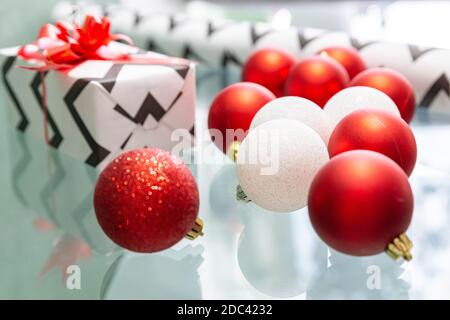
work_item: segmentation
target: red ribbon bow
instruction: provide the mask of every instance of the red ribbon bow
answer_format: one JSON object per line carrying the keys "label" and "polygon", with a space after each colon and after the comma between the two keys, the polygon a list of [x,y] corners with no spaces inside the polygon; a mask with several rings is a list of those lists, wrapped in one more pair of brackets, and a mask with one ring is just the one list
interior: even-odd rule
{"label": "red ribbon bow", "polygon": [[117,51],[108,46],[109,42],[116,40],[122,40],[131,45],[133,41],[128,37],[121,34],[110,34],[110,21],[108,17],[96,17],[91,15],[87,15],[82,28],[75,22],[71,24],[61,21],[56,23],[56,25],[48,24],[43,25],[40,30],[37,39],[33,43],[22,46],[19,50],[18,55],[26,60],[35,60],[40,62],[40,66],[24,67],[28,69],[43,71],[54,69],[70,68],[77,64],[88,59],[113,60],[125,60],[129,59],[129,54]]}

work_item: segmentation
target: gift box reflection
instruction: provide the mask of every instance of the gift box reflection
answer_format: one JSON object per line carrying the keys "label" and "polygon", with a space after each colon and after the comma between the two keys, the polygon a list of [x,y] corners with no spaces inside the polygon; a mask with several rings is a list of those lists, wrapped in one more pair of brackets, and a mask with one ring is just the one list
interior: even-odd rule
{"label": "gift box reflection", "polygon": [[36,273],[37,278],[47,282],[48,276],[56,276],[62,280],[52,290],[58,294],[67,290],[64,285],[69,275],[66,271],[70,265],[79,265],[82,271],[82,289],[89,281],[90,292],[81,289],[79,297],[90,298],[146,298],[159,299],[173,297],[183,299],[202,298],[197,270],[203,260],[201,256],[203,249],[200,245],[194,248],[189,245],[176,249],[172,249],[152,255],[138,255],[121,250],[107,238],[97,223],[93,207],[92,195],[98,173],[97,170],[61,153],[22,133],[9,129],[9,141],[12,169],[12,189],[20,203],[31,210],[36,216],[33,220],[34,227],[41,235],[55,237],[52,246],[48,248],[47,260]]}
{"label": "gift box reflection", "polygon": [[63,230],[75,237],[83,239],[88,245],[98,252],[105,253],[109,252],[115,247],[101,230],[96,220],[93,208],[92,194],[98,172],[95,169],[82,163],[51,148],[47,147],[41,142],[21,133],[11,129],[9,133],[9,141],[12,169],[12,188],[19,201],[25,206],[33,210],[39,217],[47,219],[59,229]]}
{"label": "gift box reflection", "polygon": [[[83,164],[71,157],[67,156],[31,137],[10,128],[8,134],[11,163],[11,188],[17,201],[29,210],[33,216],[27,219],[17,217],[18,221],[27,221],[33,231],[21,237],[34,243],[19,243],[16,247],[16,257],[12,265],[13,269],[21,269],[21,273],[12,273],[6,287],[22,287],[27,289],[16,293],[16,298],[78,298],[93,299],[98,298],[103,276],[118,254],[114,250],[115,246],[103,233],[96,222],[92,206],[92,193],[97,173],[93,168]],[[79,266],[81,273],[80,282],[81,290],[68,290],[67,284],[71,281],[70,267],[74,265]]]}

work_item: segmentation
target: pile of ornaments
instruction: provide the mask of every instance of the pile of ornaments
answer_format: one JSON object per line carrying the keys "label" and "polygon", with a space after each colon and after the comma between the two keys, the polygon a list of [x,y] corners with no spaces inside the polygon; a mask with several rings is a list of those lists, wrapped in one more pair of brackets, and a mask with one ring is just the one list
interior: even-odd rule
{"label": "pile of ornaments", "polygon": [[[413,210],[413,195],[408,179],[414,168],[417,154],[415,138],[409,124],[415,112],[414,92],[408,80],[396,71],[385,68],[367,68],[356,50],[344,47],[332,47],[320,51],[317,55],[299,60],[281,49],[261,49],[252,54],[243,67],[242,82],[231,85],[220,92],[212,103],[208,120],[209,129],[219,131],[226,140],[213,139],[217,146],[235,160],[239,185],[237,189],[238,198],[250,201],[265,209],[277,212],[291,212],[308,206],[309,216],[313,227],[323,241],[337,251],[356,256],[374,255],[386,251],[392,258],[410,260],[412,243],[405,234],[411,222]],[[245,130],[245,136],[234,136],[230,141],[230,131]]]}

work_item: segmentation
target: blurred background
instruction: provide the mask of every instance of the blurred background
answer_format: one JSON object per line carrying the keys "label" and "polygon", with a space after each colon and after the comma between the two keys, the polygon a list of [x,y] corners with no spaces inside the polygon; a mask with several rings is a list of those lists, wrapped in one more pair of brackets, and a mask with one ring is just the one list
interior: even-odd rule
{"label": "blurred background", "polygon": [[[340,30],[349,32],[358,38],[386,39],[427,46],[450,48],[450,38],[445,34],[450,27],[450,1],[388,1],[300,0],[292,1],[258,0],[216,0],[204,1],[192,0],[93,0],[88,3],[107,4],[121,3],[133,7],[138,7],[147,12],[151,11],[160,12],[186,12],[190,15],[200,16],[210,18],[226,18],[239,20],[268,21],[281,28],[290,24],[301,27],[313,27],[332,30]],[[74,1],[42,0],[38,1],[16,0],[3,0],[0,9],[0,47],[15,45],[32,40],[38,27],[43,21],[50,20],[52,10],[56,4],[74,3]]]}

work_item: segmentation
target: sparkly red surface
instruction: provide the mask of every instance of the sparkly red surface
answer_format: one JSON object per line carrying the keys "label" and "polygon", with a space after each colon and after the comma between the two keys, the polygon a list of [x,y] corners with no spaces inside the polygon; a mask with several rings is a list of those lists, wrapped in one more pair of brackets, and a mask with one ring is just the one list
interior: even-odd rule
{"label": "sparkly red surface", "polygon": [[193,226],[197,216],[199,207],[199,197],[197,185],[194,178],[185,164],[168,153],[158,149],[138,149],[121,154],[107,166],[98,179],[94,196],[94,205],[97,218],[100,225],[106,234],[116,243],[122,247],[136,252],[156,252],[170,247],[182,239]]}
{"label": "sparkly red surface", "polygon": [[[227,129],[237,130],[240,129],[244,132],[248,130],[255,114],[267,103],[276,98],[273,93],[263,86],[249,82],[241,82],[229,86],[222,90],[215,98],[211,106],[208,117],[208,129],[216,129],[220,131],[222,136],[220,139],[215,138],[214,143],[225,153],[228,146],[233,140],[233,136],[231,133],[231,138],[227,138]],[[239,135],[237,140],[241,142],[246,135]]]}
{"label": "sparkly red surface", "polygon": [[284,86],[290,69],[297,59],[289,52],[284,50],[272,48],[264,48],[253,53],[246,62],[243,67],[242,76],[242,80],[245,81],[257,83],[267,88],[278,97],[284,96]]}
{"label": "sparkly red surface", "polygon": [[413,87],[406,77],[394,70],[386,68],[371,68],[359,74],[351,81],[350,86],[368,86],[379,90],[385,93],[394,101],[398,108],[403,119],[408,123],[412,120],[415,112],[415,99]]}
{"label": "sparkly red surface", "polygon": [[331,159],[316,175],[311,185],[308,202],[309,215],[312,225],[318,234],[330,247],[347,254],[359,256],[371,255],[383,252],[391,241],[397,236],[405,232],[411,221],[413,209],[413,194],[406,175],[402,169],[393,161],[387,157],[376,152],[363,150],[356,150],[343,153]]}
{"label": "sparkly red surface", "polygon": [[285,87],[285,94],[289,96],[298,96],[306,98],[314,102],[323,108],[326,103],[333,95],[346,87],[349,82],[349,78],[345,68],[331,58],[319,56],[308,57],[297,62],[291,69]]}
{"label": "sparkly red surface", "polygon": [[340,121],[332,133],[328,145],[328,150],[331,157],[343,152],[352,150],[361,149],[370,150],[382,153],[390,158],[400,165],[408,176],[412,173],[416,162],[417,154],[417,147],[413,132],[406,122],[399,117],[388,112],[377,110],[365,110],[367,109],[353,112]]}
{"label": "sparkly red surface", "polygon": [[339,63],[345,68],[351,80],[358,74],[366,69],[366,66],[362,58],[356,49],[349,47],[333,46],[335,47],[329,47],[324,49],[319,52],[320,55],[324,55],[329,57],[335,60]]}

